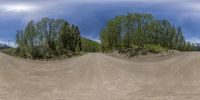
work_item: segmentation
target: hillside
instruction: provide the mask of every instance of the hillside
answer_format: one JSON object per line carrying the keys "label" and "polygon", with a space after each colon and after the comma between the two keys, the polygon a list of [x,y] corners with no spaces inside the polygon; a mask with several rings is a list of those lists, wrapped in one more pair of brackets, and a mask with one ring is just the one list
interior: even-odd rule
{"label": "hillside", "polygon": [[84,52],[99,52],[101,49],[100,50],[101,46],[100,47],[101,44],[95,41],[82,37],[81,39],[82,49]]}
{"label": "hillside", "polygon": [[0,50],[3,49],[12,48],[8,46],[8,45],[0,43]]}

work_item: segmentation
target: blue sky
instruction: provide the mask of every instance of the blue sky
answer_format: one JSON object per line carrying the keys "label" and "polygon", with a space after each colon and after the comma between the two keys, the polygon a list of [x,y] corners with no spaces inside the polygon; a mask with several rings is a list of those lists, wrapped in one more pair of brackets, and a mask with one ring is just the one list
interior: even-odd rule
{"label": "blue sky", "polygon": [[182,29],[187,40],[192,42],[196,42],[200,43],[200,27],[199,29],[200,21],[200,1],[196,0],[0,0],[0,43],[7,43],[8,40],[10,40],[10,45],[14,46],[15,36],[17,29],[23,29],[28,21],[33,20],[37,22],[39,20],[43,17],[56,18],[64,18],[69,22],[79,26],[82,36],[98,41],[99,41],[99,34],[100,30],[104,27],[107,21],[113,18],[118,15],[125,15],[128,13],[150,13],[154,15],[158,19],[166,19],[170,21],[173,25],[182,27]]}

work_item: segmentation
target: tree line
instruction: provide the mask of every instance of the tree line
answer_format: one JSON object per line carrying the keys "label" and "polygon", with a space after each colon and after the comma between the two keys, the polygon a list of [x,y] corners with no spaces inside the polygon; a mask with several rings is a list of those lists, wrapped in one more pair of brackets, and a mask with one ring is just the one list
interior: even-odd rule
{"label": "tree line", "polygon": [[130,14],[122,16],[118,16],[111,20],[107,23],[105,28],[102,29],[100,36],[101,44],[97,42],[85,38],[81,38],[80,32],[78,26],[71,24],[63,19],[54,19],[44,18],[40,20],[40,21],[36,23],[33,21],[28,22],[24,30],[18,30],[16,36],[16,40],[17,48],[15,52],[18,56],[30,58],[48,58],[72,56],[73,55],[82,52],[80,51],[87,52],[99,52],[100,50],[105,52],[107,51],[120,50],[128,48],[134,48],[136,47],[148,49],[158,49],[162,48],[169,49],[173,49],[183,51],[190,51],[197,50],[196,46],[191,43],[186,41],[183,35],[182,29],[180,27],[176,27],[166,20],[158,20],[154,18],[151,14],[143,14],[133,13],[135,14]]}
{"label": "tree line", "polygon": [[86,52],[99,52],[101,49],[100,43],[97,42],[86,38],[81,38],[82,48],[83,51]]}
{"label": "tree line", "polygon": [[186,42],[185,38],[184,38],[182,30],[180,27],[176,27],[166,20],[158,20],[154,18],[151,14],[143,14],[133,13],[135,14],[130,14],[123,16],[118,16],[111,20],[107,23],[105,28],[103,28],[100,34],[101,43],[101,47],[103,51],[105,51],[120,50],[124,48],[133,48],[134,46],[138,46],[142,48],[152,46],[157,46],[168,49],[171,49],[183,51],[191,51],[196,50],[196,47],[192,44],[190,42]]}
{"label": "tree line", "polygon": [[64,20],[63,19],[59,19],[55,20],[56,19],[43,18],[42,20],[36,23],[34,21],[30,21],[27,25],[24,30],[18,30],[16,36],[16,44],[18,45],[17,50],[16,52],[20,54],[20,56],[32,58],[48,58],[64,56],[69,56],[82,50],[81,45],[81,39],[80,32],[78,27],[72,24],[71,24]]}

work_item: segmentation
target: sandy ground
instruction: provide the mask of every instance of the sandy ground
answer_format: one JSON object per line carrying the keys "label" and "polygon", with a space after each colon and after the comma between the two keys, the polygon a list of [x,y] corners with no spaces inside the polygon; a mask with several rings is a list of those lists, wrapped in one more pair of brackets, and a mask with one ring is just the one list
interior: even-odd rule
{"label": "sandy ground", "polygon": [[168,57],[168,58],[156,60],[134,61],[125,60],[98,53],[89,54],[82,56],[60,61],[43,62],[37,61],[29,61],[21,59],[8,56],[0,53],[0,100],[200,100],[200,53],[192,52],[190,53],[184,53],[180,55]]}

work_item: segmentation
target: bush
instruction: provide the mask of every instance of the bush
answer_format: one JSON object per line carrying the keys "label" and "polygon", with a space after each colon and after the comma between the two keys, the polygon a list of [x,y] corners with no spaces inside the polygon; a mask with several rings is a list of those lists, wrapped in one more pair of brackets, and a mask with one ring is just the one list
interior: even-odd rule
{"label": "bush", "polygon": [[119,53],[124,54],[128,57],[130,57],[142,55],[147,55],[148,53],[149,52],[145,49],[141,47],[136,45],[132,45],[131,48],[121,48],[119,51]]}
{"label": "bush", "polygon": [[129,48],[122,48],[118,51],[120,54],[124,54],[128,57],[132,57],[142,55],[148,55],[150,53],[159,53],[167,51],[168,50],[158,45],[144,45],[143,47],[135,45],[133,45]]}
{"label": "bush", "polygon": [[144,49],[145,49],[153,53],[158,53],[166,51],[166,49],[165,49],[159,45],[154,45],[146,44],[148,45],[144,45]]}
{"label": "bush", "polygon": [[9,49],[5,49],[1,50],[1,52],[9,55],[16,56],[19,54],[16,54],[16,49],[14,48],[7,48]]}

